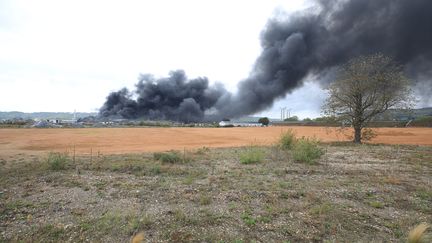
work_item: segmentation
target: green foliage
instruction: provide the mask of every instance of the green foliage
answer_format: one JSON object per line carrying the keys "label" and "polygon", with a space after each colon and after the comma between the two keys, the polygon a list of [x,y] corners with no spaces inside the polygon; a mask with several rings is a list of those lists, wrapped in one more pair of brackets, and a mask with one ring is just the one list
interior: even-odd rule
{"label": "green foliage", "polygon": [[323,117],[318,117],[313,120],[316,122],[331,124],[339,122],[338,121],[338,119],[336,117],[332,116],[321,116]]}
{"label": "green foliage", "polygon": [[69,159],[67,155],[68,154],[62,153],[54,152],[50,152],[47,159],[47,164],[49,168],[50,169],[55,171],[62,170],[66,169]]}
{"label": "green foliage", "polygon": [[241,217],[244,223],[249,226],[253,226],[256,225],[256,219],[252,217],[250,213],[246,212],[242,214]]}
{"label": "green foliage", "polygon": [[293,148],[293,152],[292,150],[294,160],[300,162],[310,164],[314,164],[324,153],[324,151],[319,147],[319,143],[316,139],[312,139],[306,138],[302,138],[297,140],[294,145]]}
{"label": "green foliage", "polygon": [[260,148],[256,147],[249,147],[244,151],[240,153],[240,162],[243,164],[251,164],[258,163],[262,162],[262,161],[264,157],[264,153]]}
{"label": "green foliage", "polygon": [[373,201],[369,202],[369,204],[371,207],[378,208],[384,208],[384,204],[378,201]]}
{"label": "green foliage", "polygon": [[305,118],[304,117],[303,122],[312,122],[312,119],[310,118]]}
{"label": "green foliage", "polygon": [[299,121],[299,120],[298,116],[294,116],[284,119],[284,121]]}
{"label": "green foliage", "polygon": [[282,133],[279,139],[279,144],[278,144],[280,148],[284,150],[288,150],[292,148],[296,140],[295,133],[290,129]]}
{"label": "green foliage", "polygon": [[162,174],[161,173],[161,167],[158,165],[156,165],[150,168],[150,172],[154,175]]}
{"label": "green foliage", "polygon": [[259,123],[260,123],[265,126],[268,126],[270,122],[268,118],[267,117],[263,117],[259,119],[258,122]]}
{"label": "green foliage", "polygon": [[432,127],[432,116],[422,116],[417,118],[410,124],[414,126],[428,127]]}
{"label": "green foliage", "polygon": [[414,120],[421,122],[432,122],[432,116],[421,116],[417,118]]}
{"label": "green foliage", "polygon": [[158,152],[153,154],[155,160],[158,160],[164,163],[179,163],[183,161],[182,157],[178,151],[172,151],[168,152]]}

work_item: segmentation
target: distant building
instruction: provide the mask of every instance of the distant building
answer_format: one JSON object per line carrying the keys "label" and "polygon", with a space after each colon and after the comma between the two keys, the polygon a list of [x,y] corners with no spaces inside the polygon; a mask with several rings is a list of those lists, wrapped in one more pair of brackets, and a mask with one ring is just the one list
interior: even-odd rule
{"label": "distant building", "polygon": [[65,120],[60,120],[60,123],[63,124],[73,124],[77,123],[77,120],[75,119],[69,119]]}
{"label": "distant building", "polygon": [[260,127],[263,125],[260,123],[251,121],[247,122],[239,121],[228,121],[227,120],[219,122],[219,126],[222,127]]}
{"label": "distant building", "polygon": [[60,119],[47,119],[46,121],[52,124],[60,124]]}

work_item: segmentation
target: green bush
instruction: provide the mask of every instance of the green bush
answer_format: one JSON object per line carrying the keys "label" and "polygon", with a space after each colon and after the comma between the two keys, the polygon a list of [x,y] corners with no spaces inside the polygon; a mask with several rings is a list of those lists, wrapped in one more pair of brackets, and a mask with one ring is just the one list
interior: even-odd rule
{"label": "green bush", "polygon": [[240,153],[240,162],[243,164],[251,164],[263,162],[262,161],[264,157],[264,152],[260,149],[256,147],[251,147],[249,148],[248,148],[244,151]]}
{"label": "green bush", "polygon": [[52,152],[48,154],[47,162],[49,169],[57,171],[58,170],[62,170],[66,169],[68,162],[68,157],[67,155],[63,153]]}
{"label": "green bush", "polygon": [[319,143],[316,139],[312,139],[306,138],[302,138],[297,140],[294,144],[292,152],[294,160],[300,162],[310,164],[314,164],[324,153],[324,151],[319,147]]}
{"label": "green bush", "polygon": [[164,152],[154,153],[154,159],[157,160],[158,160],[164,163],[179,163],[183,161],[183,160],[179,152],[177,151],[172,151],[168,152]]}
{"label": "green bush", "polygon": [[279,141],[279,147],[284,150],[288,150],[292,148],[296,140],[295,133],[290,129],[281,134]]}

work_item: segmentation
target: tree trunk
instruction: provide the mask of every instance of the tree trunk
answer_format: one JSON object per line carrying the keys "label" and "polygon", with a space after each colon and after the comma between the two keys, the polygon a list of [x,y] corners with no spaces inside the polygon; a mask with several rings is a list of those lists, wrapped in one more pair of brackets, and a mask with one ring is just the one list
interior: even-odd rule
{"label": "tree trunk", "polygon": [[354,126],[354,133],[355,131],[354,137],[354,141],[352,142],[356,143],[359,143],[360,145],[361,141],[361,126]]}

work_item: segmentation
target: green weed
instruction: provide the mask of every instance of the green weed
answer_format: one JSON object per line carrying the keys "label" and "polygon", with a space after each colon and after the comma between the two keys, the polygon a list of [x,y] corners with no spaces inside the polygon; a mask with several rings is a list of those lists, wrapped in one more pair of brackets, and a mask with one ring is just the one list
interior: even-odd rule
{"label": "green weed", "polygon": [[183,161],[182,157],[178,151],[171,151],[169,152],[162,152],[154,153],[153,155],[155,160],[158,160],[164,163],[180,163]]}
{"label": "green weed", "polygon": [[283,150],[287,150],[292,149],[293,146],[296,141],[296,137],[294,132],[290,129],[282,133],[279,139],[279,144],[278,142],[279,147]]}
{"label": "green weed", "polygon": [[69,158],[66,154],[62,153],[52,152],[48,155],[47,161],[46,161],[48,166],[50,170],[59,171],[57,170],[62,170],[66,169],[69,159]]}
{"label": "green weed", "polygon": [[319,146],[318,140],[306,138],[300,138],[302,139],[298,139],[294,145],[292,153],[293,153],[293,157],[295,161],[310,164],[314,164],[324,153],[324,152]]}
{"label": "green weed", "polygon": [[256,147],[249,147],[244,151],[240,153],[240,162],[243,164],[253,164],[262,162],[264,158],[264,152],[260,149]]}

